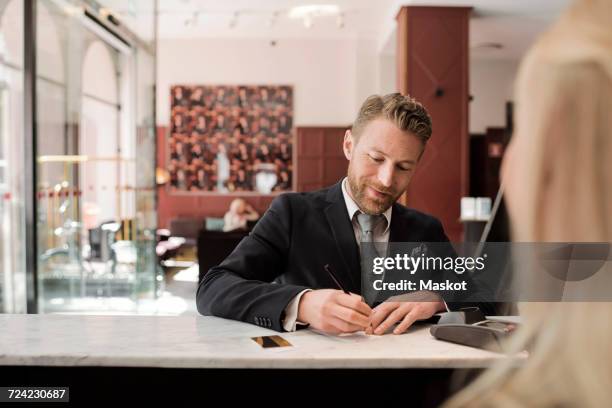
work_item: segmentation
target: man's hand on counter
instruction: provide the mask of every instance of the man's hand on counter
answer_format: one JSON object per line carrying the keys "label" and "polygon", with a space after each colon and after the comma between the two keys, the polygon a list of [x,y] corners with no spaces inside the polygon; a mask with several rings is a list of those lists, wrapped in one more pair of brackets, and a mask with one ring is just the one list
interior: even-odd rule
{"label": "man's hand on counter", "polygon": [[430,318],[436,313],[446,310],[446,306],[443,300],[436,294],[432,292],[421,291],[411,293],[405,299],[401,296],[391,298],[377,306],[373,310],[371,316],[371,325],[366,330],[366,334],[370,334],[381,335],[386,333],[397,322],[397,326],[393,329],[393,334],[402,334],[416,321]]}

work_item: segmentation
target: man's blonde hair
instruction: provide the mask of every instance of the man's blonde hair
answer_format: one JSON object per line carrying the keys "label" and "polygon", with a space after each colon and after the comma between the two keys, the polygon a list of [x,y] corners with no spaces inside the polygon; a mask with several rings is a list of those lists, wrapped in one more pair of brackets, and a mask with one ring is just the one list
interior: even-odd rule
{"label": "man's blonde hair", "polygon": [[365,100],[360,109],[352,128],[352,133],[357,140],[368,123],[376,119],[383,118],[392,121],[400,130],[413,134],[420,139],[424,146],[432,135],[432,125],[430,117],[423,105],[410,96],[397,93],[392,93],[383,96],[379,95],[372,95]]}

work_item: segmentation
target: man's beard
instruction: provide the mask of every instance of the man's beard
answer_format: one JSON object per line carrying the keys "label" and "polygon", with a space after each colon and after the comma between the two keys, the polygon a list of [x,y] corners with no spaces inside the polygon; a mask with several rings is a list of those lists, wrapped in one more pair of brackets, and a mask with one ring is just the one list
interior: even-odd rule
{"label": "man's beard", "polygon": [[[356,178],[352,176],[350,170],[348,173],[348,184],[353,198],[360,209],[362,211],[367,214],[374,215],[382,214],[395,203],[400,194],[394,193],[392,189],[388,189],[375,183],[357,180]],[[384,197],[378,198],[373,198],[367,195],[367,186],[386,194]]]}

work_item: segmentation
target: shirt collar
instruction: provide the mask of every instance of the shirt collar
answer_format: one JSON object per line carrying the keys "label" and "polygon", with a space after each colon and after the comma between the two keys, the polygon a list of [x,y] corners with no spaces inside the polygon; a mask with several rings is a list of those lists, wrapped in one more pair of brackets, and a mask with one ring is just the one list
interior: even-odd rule
{"label": "shirt collar", "polygon": [[[350,219],[352,220],[356,212],[361,212],[358,206],[352,198],[348,192],[348,185],[347,187],[348,180],[346,176],[342,181],[341,186],[344,199]],[[387,222],[386,227],[383,233],[384,235],[389,230],[391,221],[392,209],[393,206],[390,206],[383,214]]]}

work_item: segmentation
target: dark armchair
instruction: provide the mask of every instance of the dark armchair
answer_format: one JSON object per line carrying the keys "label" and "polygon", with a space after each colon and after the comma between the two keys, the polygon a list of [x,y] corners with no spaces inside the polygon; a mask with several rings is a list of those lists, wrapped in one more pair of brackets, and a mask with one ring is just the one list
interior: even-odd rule
{"label": "dark armchair", "polygon": [[237,245],[249,232],[245,230],[237,230],[228,232],[216,231],[211,231],[203,229],[199,232],[197,243],[197,249],[199,268],[199,282],[210,268],[219,264],[230,254]]}

